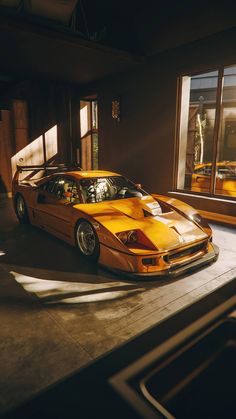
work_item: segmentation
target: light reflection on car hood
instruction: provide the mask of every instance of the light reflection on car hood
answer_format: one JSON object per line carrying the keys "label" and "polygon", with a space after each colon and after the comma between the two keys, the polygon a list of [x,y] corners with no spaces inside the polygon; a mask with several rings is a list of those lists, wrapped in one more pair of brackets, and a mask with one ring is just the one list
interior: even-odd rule
{"label": "light reflection on car hood", "polygon": [[162,213],[161,209],[157,201],[151,195],[143,198],[131,198],[113,201],[109,201],[93,204],[83,204],[78,206],[79,209],[92,216],[92,218],[101,224],[113,234],[123,231],[135,229],[140,229],[159,250],[169,250],[180,246],[186,244],[207,238],[207,234],[193,222],[186,218],[177,211],[170,209],[170,212]]}

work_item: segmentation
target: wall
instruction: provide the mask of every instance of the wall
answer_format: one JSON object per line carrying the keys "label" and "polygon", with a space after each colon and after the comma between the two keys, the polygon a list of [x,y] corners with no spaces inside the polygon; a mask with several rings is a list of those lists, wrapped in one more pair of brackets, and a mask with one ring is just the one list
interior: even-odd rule
{"label": "wall", "polygon": [[[12,92],[12,98],[25,99],[28,105],[29,125],[29,136],[27,141],[30,142],[47,130],[54,123],[58,123],[58,161],[74,160],[79,139],[78,109],[79,91],[82,98],[93,93],[98,94],[99,104],[99,167],[123,173],[151,192],[167,193],[173,189],[173,184],[175,165],[176,109],[178,75],[196,72],[203,72],[223,64],[228,65],[236,63],[236,29],[231,29],[200,41],[163,52],[139,62],[137,70],[130,70],[83,87],[75,87],[71,85],[54,82],[36,81],[22,88],[15,96]],[[111,100],[116,97],[121,97],[121,122],[118,123],[111,118]],[[16,145],[16,135],[14,129],[15,124],[11,109],[8,138],[10,149],[9,153],[15,153]],[[9,176],[1,164],[0,173],[9,192]],[[2,127],[0,128],[0,142],[4,135]],[[207,209],[208,201],[204,200],[203,208]],[[220,203],[217,210],[221,211]]]}
{"label": "wall", "polygon": [[151,1],[141,9],[140,13],[135,13],[132,20],[139,49],[150,55],[168,49],[192,42],[199,39],[235,26],[235,0],[224,0],[224,2],[213,0],[198,0],[198,2],[188,1],[171,1],[164,2]]}
{"label": "wall", "polygon": [[[39,81],[22,83],[13,87],[8,93],[7,101],[10,109],[1,111],[0,133],[0,194],[9,194],[11,190],[12,171],[16,166],[16,164],[41,164],[46,159],[47,153],[43,148],[43,135],[47,143],[47,133],[52,127],[56,127],[57,145],[57,153],[54,159],[55,162],[67,162],[76,161],[76,150],[79,145],[79,99],[73,86],[50,81],[39,80]],[[52,145],[51,149],[56,149]],[[35,154],[38,154],[39,160]]]}
{"label": "wall", "polygon": [[61,162],[72,161],[75,157],[75,150],[78,144],[79,126],[78,118],[79,106],[79,102],[75,93],[75,88],[71,85],[66,83],[62,84],[55,81],[38,80],[37,82],[31,82],[29,88],[24,93],[29,109],[29,129],[30,141],[40,136],[55,125],[57,125],[58,135],[58,152],[57,161]]}
{"label": "wall", "polygon": [[[180,74],[188,74],[194,72],[203,72],[223,64],[228,65],[236,63],[236,52],[235,48],[236,36],[236,29],[232,29],[182,47],[167,51],[157,55],[140,64],[139,69],[135,72],[129,72],[104,80],[98,84],[87,86],[87,92],[98,92],[99,104],[99,120],[100,168],[112,170],[123,173],[137,182],[142,182],[143,186],[151,192],[167,193],[173,189],[175,163],[176,112],[177,92],[177,79]],[[114,97],[121,97],[121,123],[116,123],[111,116],[111,102]],[[207,207],[207,199],[202,206]]]}
{"label": "wall", "polygon": [[14,152],[13,136],[12,113],[8,110],[1,110],[0,134],[0,194],[7,195],[10,190],[11,192],[11,170],[10,159]]}
{"label": "wall", "polygon": [[[168,160],[168,167],[173,167],[173,134],[175,127],[175,108],[176,78],[171,76],[171,71],[167,70],[165,76],[169,83],[158,82],[162,77],[163,65],[141,65],[139,71],[134,74],[124,74],[105,83],[98,88],[99,117],[99,162],[100,167],[123,173],[137,182],[142,182],[143,186],[153,191],[157,189],[164,191],[168,189],[171,182],[171,173],[166,173],[166,164]],[[121,122],[119,123],[111,118],[111,100],[118,95],[121,99]],[[175,99],[169,103],[170,94]]]}

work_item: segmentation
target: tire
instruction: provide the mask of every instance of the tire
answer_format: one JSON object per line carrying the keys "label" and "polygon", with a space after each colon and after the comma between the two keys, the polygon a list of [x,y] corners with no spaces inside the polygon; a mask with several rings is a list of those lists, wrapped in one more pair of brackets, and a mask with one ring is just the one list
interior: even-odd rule
{"label": "tire", "polygon": [[15,211],[18,219],[21,224],[27,224],[29,223],[29,219],[27,207],[24,199],[22,195],[20,194],[18,194],[15,199]]}
{"label": "tire", "polygon": [[97,261],[100,253],[100,246],[97,234],[94,228],[91,223],[84,219],[80,219],[76,225],[75,230],[75,241],[80,253],[87,259],[90,260]]}

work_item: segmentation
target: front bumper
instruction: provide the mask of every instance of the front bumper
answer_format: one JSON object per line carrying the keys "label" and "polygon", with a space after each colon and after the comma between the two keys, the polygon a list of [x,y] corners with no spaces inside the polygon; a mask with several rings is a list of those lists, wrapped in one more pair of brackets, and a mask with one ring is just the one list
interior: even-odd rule
{"label": "front bumper", "polygon": [[117,269],[111,269],[117,273],[124,274],[132,278],[137,279],[141,279],[145,280],[146,279],[153,278],[151,279],[162,277],[176,277],[186,273],[200,268],[204,266],[212,263],[216,261],[218,257],[219,253],[219,248],[215,244],[211,243],[211,249],[206,253],[196,260],[192,261],[187,261],[183,263],[175,264],[167,269],[151,272],[129,272]]}

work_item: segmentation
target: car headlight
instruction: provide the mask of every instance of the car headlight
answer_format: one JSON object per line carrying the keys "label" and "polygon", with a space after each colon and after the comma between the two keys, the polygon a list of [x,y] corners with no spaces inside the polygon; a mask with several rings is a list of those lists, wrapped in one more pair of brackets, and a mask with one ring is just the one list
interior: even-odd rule
{"label": "car headlight", "polygon": [[138,241],[138,236],[137,231],[133,230],[129,231],[126,231],[117,233],[117,237],[125,244],[130,244],[134,243]]}

